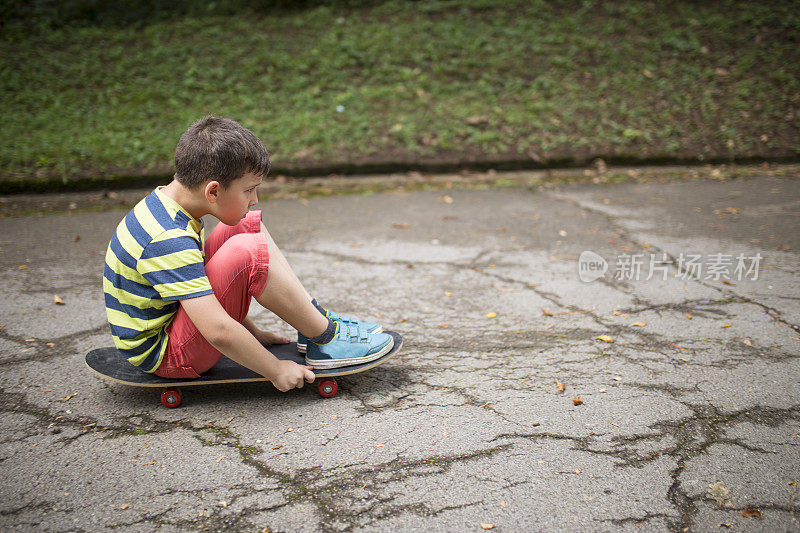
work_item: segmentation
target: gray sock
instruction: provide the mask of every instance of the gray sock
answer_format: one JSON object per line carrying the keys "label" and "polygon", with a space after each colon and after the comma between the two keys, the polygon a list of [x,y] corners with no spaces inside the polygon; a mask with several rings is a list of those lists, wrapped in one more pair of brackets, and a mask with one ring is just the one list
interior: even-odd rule
{"label": "gray sock", "polygon": [[312,303],[323,316],[327,316],[327,312],[325,308],[324,308],[318,303],[316,299],[312,299],[311,303]]}
{"label": "gray sock", "polygon": [[335,335],[336,331],[336,322],[332,320],[328,319],[328,327],[323,333],[316,337],[308,338],[309,341],[318,344],[323,345],[328,343],[332,341]]}

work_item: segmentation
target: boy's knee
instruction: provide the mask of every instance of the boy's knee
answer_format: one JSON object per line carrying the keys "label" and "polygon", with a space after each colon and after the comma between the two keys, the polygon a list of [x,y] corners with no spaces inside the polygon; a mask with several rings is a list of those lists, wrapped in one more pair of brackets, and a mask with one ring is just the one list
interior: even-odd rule
{"label": "boy's knee", "polygon": [[259,233],[245,233],[235,235],[229,238],[217,252],[213,258],[215,263],[224,263],[228,268],[247,265],[251,265],[257,268],[266,270],[268,266],[269,253],[267,240],[265,236]]}

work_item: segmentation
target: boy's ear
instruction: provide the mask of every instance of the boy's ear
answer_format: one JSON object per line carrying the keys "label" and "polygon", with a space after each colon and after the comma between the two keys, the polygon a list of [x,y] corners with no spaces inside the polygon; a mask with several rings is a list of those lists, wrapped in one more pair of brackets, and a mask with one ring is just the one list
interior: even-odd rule
{"label": "boy's ear", "polygon": [[205,184],[204,189],[204,194],[206,198],[209,203],[217,203],[219,193],[221,186],[219,182],[215,180],[211,180]]}

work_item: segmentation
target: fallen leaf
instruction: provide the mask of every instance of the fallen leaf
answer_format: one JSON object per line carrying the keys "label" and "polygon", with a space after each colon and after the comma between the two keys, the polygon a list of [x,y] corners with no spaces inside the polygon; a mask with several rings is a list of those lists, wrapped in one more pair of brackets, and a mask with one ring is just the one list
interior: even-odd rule
{"label": "fallen leaf", "polygon": [[404,229],[409,227],[411,225],[407,223],[393,223],[393,227],[397,229]]}
{"label": "fallen leaf", "polygon": [[28,268],[27,265],[21,265],[17,268],[20,270],[23,270]]}
{"label": "fallen leaf", "polygon": [[450,292],[445,292],[445,294],[444,292],[445,296],[450,297],[452,296],[452,293]]}
{"label": "fallen leaf", "polygon": [[573,398],[573,401],[572,399],[574,406],[576,406],[581,405],[583,402],[582,397],[580,396]]}
{"label": "fallen leaf", "polygon": [[449,326],[449,324],[440,324],[439,326],[442,328],[448,328]]}
{"label": "fallen leaf", "polygon": [[482,529],[487,530],[493,529],[495,526],[494,524],[490,523],[480,523]]}
{"label": "fallen leaf", "polygon": [[504,508],[506,507],[506,503],[505,501],[501,501],[500,504],[500,506]]}
{"label": "fallen leaf", "polygon": [[687,319],[691,320],[693,317],[691,313],[692,312],[686,311],[685,315]]}
{"label": "fallen leaf", "polygon": [[25,342],[33,342],[37,339],[31,338],[29,339],[25,339]]}
{"label": "fallen leaf", "polygon": [[750,339],[746,338],[742,340],[743,343],[748,346],[752,346],[752,341]]}
{"label": "fallen leaf", "polygon": [[554,316],[553,313],[542,307],[541,309],[544,315],[547,316]]}
{"label": "fallen leaf", "polygon": [[626,317],[630,315],[628,313],[624,313],[617,310],[616,310],[612,313],[616,316],[621,316]]}
{"label": "fallen leaf", "polygon": [[731,286],[735,286],[735,284],[729,281],[725,280],[721,280],[722,283]]}
{"label": "fallen leaf", "polygon": [[614,338],[613,338],[608,335],[603,334],[596,337],[595,338],[596,340],[600,340],[604,342],[611,343],[615,342]]}
{"label": "fallen leaf", "polygon": [[616,381],[621,381],[622,379],[623,378],[617,376],[612,378],[612,379]]}
{"label": "fallen leaf", "polygon": [[495,312],[488,312],[490,313],[486,313],[486,317],[489,318],[493,318],[497,316],[497,313]]}
{"label": "fallen leaf", "polygon": [[633,323],[632,326],[641,327],[647,326],[646,325],[646,320],[641,322],[635,323]]}
{"label": "fallen leaf", "polygon": [[446,203],[450,204],[453,203],[453,198],[448,195],[445,195],[438,198],[438,202],[442,203]]}
{"label": "fallen leaf", "polygon": [[53,300],[55,304],[60,305],[65,305],[65,303],[63,299],[59,296],[58,295],[54,295]]}
{"label": "fallen leaf", "polygon": [[721,327],[726,328],[731,327],[731,323],[730,325],[729,323],[724,325]]}
{"label": "fallen leaf", "polygon": [[609,421],[610,424],[616,427],[620,427],[619,425],[613,422]]}
{"label": "fallen leaf", "polygon": [[556,385],[558,391],[563,392],[565,391],[565,383],[561,382],[557,382]]}
{"label": "fallen leaf", "polygon": [[279,449],[280,448],[284,446],[282,445],[278,444],[280,445],[273,446],[272,449],[275,450]]}
{"label": "fallen leaf", "polygon": [[349,247],[354,248],[359,248],[365,246],[365,243],[353,243],[349,245],[351,246]]}
{"label": "fallen leaf", "polygon": [[221,501],[217,503],[220,507],[227,508],[228,504],[226,501]]}
{"label": "fallen leaf", "polygon": [[477,125],[487,123],[489,123],[489,118],[485,116],[471,116],[466,119],[466,122],[471,125]]}
{"label": "fallen leaf", "polygon": [[77,393],[72,393],[74,394],[70,394],[64,397],[59,399],[59,401],[64,402],[68,401],[68,400],[77,395]]}
{"label": "fallen leaf", "polygon": [[709,485],[708,493],[710,497],[716,501],[720,507],[724,505],[725,501],[729,499],[730,491],[725,487],[723,482],[720,481]]}
{"label": "fallen leaf", "polygon": [[502,286],[498,285],[493,285],[494,288],[501,291],[510,292],[520,292],[520,290]]}
{"label": "fallen leaf", "polygon": [[680,346],[673,343],[670,343],[668,344],[676,348],[685,351],[694,353],[692,351],[692,350],[684,348]]}
{"label": "fallen leaf", "polygon": [[223,459],[227,457],[228,456],[225,455],[221,456],[214,461],[217,463],[218,463]]}
{"label": "fallen leaf", "polygon": [[124,510],[129,508],[129,504],[125,504],[119,507],[120,510]]}
{"label": "fallen leaf", "polygon": [[157,463],[154,461],[151,462],[143,464],[146,466],[148,466],[155,465]]}
{"label": "fallen leaf", "polygon": [[597,392],[601,393],[605,393],[608,391],[605,389],[601,389]]}
{"label": "fallen leaf", "polygon": [[750,518],[757,518],[762,519],[763,517],[762,513],[757,509],[743,509],[741,514],[745,517]]}
{"label": "fallen leaf", "polygon": [[46,342],[46,346],[50,347],[54,347],[55,345],[56,344],[52,342],[48,342],[47,344]]}

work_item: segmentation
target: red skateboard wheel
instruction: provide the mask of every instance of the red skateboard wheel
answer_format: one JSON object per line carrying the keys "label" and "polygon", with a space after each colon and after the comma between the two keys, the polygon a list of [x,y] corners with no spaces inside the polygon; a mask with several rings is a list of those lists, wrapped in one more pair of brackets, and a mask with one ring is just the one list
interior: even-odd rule
{"label": "red skateboard wheel", "polygon": [[335,379],[331,378],[327,378],[321,380],[318,385],[318,389],[319,393],[322,397],[327,398],[333,397],[337,393],[338,389],[338,385]]}
{"label": "red skateboard wheel", "polygon": [[161,396],[161,402],[165,407],[170,408],[174,408],[178,407],[181,403],[182,399],[182,395],[178,389],[171,388],[164,391]]}

